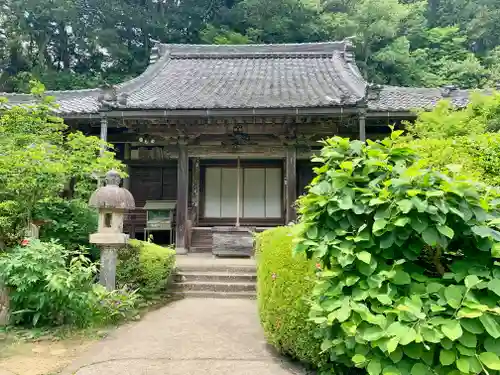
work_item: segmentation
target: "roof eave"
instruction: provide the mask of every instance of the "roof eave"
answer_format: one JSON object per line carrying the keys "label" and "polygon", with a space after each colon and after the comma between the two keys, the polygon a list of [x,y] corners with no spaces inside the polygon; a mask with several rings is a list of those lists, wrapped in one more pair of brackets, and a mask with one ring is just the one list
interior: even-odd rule
{"label": "roof eave", "polygon": [[221,117],[244,116],[281,116],[285,115],[292,116],[325,115],[349,113],[354,114],[360,110],[355,106],[339,106],[337,107],[312,107],[290,108],[257,108],[213,109],[151,109],[147,110],[135,109],[122,109],[124,110],[114,109],[104,113],[107,117],[129,118],[179,117]]}
{"label": "roof eave", "polygon": [[[354,106],[347,106],[343,107],[326,107],[290,108],[277,109],[273,108],[265,109],[190,109],[164,110],[159,109],[151,110],[117,110],[103,111],[99,113],[79,114],[54,114],[68,120],[81,119],[99,119],[104,116],[111,118],[128,118],[132,119],[168,117],[225,117],[240,116],[244,117],[253,116],[321,116],[349,114],[355,114],[359,112],[359,108]],[[365,113],[368,118],[413,118],[417,116],[414,110],[399,110],[395,111],[391,110],[369,110]]]}

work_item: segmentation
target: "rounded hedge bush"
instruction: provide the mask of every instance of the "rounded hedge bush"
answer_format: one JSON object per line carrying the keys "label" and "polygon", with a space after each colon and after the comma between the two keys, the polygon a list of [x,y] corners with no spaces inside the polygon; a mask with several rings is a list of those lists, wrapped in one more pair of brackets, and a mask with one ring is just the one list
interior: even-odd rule
{"label": "rounded hedge bush", "polygon": [[138,289],[140,294],[145,297],[155,296],[164,291],[175,266],[175,252],[172,248],[160,246],[150,242],[135,240],[129,240],[128,247],[119,251],[119,260],[117,266],[117,281],[118,285]]}
{"label": "rounded hedge bush", "polygon": [[260,319],[268,342],[281,352],[306,363],[316,366],[325,361],[320,354],[321,339],[314,338],[315,324],[308,320],[309,306],[306,301],[314,285],[315,264],[307,260],[304,254],[292,257],[292,231],[290,227],[279,227],[259,234],[257,242],[257,255],[258,303]]}
{"label": "rounded hedge bush", "polygon": [[334,362],[365,369],[369,375],[427,375],[498,374],[500,369],[500,268],[496,258],[500,258],[500,202],[498,189],[471,182],[451,170],[449,175],[423,168],[413,150],[395,145],[400,132],[394,132],[390,139],[364,143],[336,137],[326,140],[321,155],[314,160],[320,164],[307,195],[300,199],[300,233],[295,252],[319,259],[323,267],[312,293],[310,317],[321,329],[323,340],[321,347]]}

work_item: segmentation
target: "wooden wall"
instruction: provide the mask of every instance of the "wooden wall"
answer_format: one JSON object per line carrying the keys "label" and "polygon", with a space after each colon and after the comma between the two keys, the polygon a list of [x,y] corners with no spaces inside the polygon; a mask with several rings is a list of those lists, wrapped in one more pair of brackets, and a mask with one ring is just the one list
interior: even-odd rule
{"label": "wooden wall", "polygon": [[297,194],[300,195],[304,194],[306,186],[310,183],[315,175],[313,171],[314,164],[307,160],[299,160],[297,163]]}

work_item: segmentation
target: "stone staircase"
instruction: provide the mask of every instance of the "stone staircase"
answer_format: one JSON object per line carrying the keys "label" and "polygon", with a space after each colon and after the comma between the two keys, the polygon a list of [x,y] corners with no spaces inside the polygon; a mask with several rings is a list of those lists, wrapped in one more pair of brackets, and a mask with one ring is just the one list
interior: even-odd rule
{"label": "stone staircase", "polygon": [[256,265],[253,259],[232,259],[216,258],[203,254],[192,254],[185,256],[177,256],[177,263],[170,291],[176,297],[217,298],[237,298],[254,299],[256,296]]}

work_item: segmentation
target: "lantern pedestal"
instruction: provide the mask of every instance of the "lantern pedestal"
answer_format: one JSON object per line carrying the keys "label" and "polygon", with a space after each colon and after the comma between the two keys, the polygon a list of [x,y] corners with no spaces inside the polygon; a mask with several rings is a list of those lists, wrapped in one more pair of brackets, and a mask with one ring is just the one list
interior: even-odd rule
{"label": "lantern pedestal", "polygon": [[108,291],[113,291],[116,287],[116,269],[118,248],[114,246],[102,246],[100,250],[100,271],[99,280],[100,284],[104,286]]}

